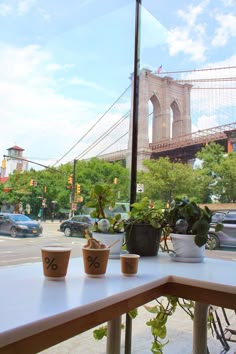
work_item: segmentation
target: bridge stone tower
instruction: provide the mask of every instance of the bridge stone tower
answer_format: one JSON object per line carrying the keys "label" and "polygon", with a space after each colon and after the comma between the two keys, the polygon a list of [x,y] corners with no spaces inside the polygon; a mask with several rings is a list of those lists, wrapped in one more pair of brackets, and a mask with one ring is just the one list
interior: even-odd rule
{"label": "bridge stone tower", "polygon": [[[176,82],[170,77],[162,77],[152,74],[150,70],[144,69],[140,72],[139,85],[139,97],[138,120],[138,145],[137,168],[139,170],[143,170],[142,160],[149,159],[151,154],[151,143],[157,143],[187,134],[191,133],[190,102],[190,97],[191,85],[187,84],[180,84]],[[131,115],[130,122],[127,162],[128,167],[129,163],[131,147],[132,117]],[[152,142],[149,141],[149,125],[151,113],[149,111],[149,102],[151,102],[153,107],[152,114]],[[133,106],[133,101],[131,107],[131,113]]]}

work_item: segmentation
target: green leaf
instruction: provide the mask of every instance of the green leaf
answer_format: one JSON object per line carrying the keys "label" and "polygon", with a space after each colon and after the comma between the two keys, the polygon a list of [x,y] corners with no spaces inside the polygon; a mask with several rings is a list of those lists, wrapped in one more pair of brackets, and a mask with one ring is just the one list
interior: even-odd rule
{"label": "green leaf", "polygon": [[158,310],[157,306],[154,306],[152,307],[144,305],[144,308],[149,312],[155,314],[153,313],[158,313],[159,309]]}
{"label": "green leaf", "polygon": [[132,310],[128,312],[128,313],[131,319],[132,318],[133,319],[137,317],[138,313],[138,312],[137,308],[136,308]]}
{"label": "green leaf", "polygon": [[99,328],[94,330],[93,332],[93,336],[96,340],[100,340],[105,336],[107,336],[107,327],[105,326],[101,326],[103,327],[99,327]]}

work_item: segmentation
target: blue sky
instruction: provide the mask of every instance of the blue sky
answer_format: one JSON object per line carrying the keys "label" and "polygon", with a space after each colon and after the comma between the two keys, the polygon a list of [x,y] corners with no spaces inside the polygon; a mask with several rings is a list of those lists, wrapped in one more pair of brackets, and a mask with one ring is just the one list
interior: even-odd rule
{"label": "blue sky", "polygon": [[[17,145],[25,149],[25,156],[40,163],[53,164],[75,145],[74,149],[60,162],[64,163],[75,158],[105,130],[130,110],[131,88],[124,95],[97,126],[80,143],[76,144],[130,84],[130,75],[133,70],[134,18],[135,2],[130,0],[73,0],[68,1],[60,0],[0,0],[0,104],[1,128],[0,151],[3,155],[10,146]],[[205,68],[236,66],[236,0],[173,1],[143,0],[141,28],[141,66],[149,69],[155,72],[161,64],[164,71],[178,71]],[[202,129],[233,122],[230,108],[235,89],[230,95],[227,109],[214,99],[214,105],[218,106],[218,115],[206,106],[192,117],[193,130]],[[91,155],[96,154],[125,132],[129,128],[127,119],[119,131],[105,142],[101,143],[98,150],[92,150]],[[197,106],[201,98],[196,96],[193,105]],[[236,71],[232,70],[224,75],[235,76]],[[205,72],[204,77],[210,76]]]}

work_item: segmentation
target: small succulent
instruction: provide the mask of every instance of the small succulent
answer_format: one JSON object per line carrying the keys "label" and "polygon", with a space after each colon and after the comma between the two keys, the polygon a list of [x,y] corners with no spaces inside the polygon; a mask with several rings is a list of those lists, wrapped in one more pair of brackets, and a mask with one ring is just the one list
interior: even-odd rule
{"label": "small succulent", "polygon": [[121,214],[117,214],[113,216],[107,216],[105,210],[107,208],[114,207],[115,203],[115,194],[113,188],[108,184],[97,184],[93,186],[93,187],[90,193],[90,200],[86,204],[87,207],[94,208],[90,215],[97,220],[94,226],[94,231],[102,233],[118,233],[123,232],[124,226],[123,220],[121,218]]}

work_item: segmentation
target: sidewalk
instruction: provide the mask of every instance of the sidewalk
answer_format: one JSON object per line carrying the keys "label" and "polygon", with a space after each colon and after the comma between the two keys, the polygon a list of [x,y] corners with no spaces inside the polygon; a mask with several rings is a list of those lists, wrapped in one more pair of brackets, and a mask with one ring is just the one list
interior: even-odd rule
{"label": "sidewalk", "polygon": [[[192,354],[192,321],[181,309],[177,309],[175,314],[170,318],[168,322],[167,337],[165,341],[169,340],[169,342],[164,348],[164,354]],[[88,331],[59,344],[40,353],[47,354],[106,354],[106,340],[105,338],[99,341],[93,339],[93,330]],[[139,307],[139,314],[137,318],[133,320],[132,354],[150,354],[151,350],[152,336],[150,332],[150,328],[145,323],[151,318],[151,314],[146,311],[143,307]],[[211,354],[218,354],[223,353],[223,348],[219,341],[213,338],[209,330],[208,337],[208,347]],[[236,354],[236,343],[229,343],[230,349],[226,354]],[[122,330],[121,347],[121,353],[124,353],[124,330]],[[125,322],[125,316],[122,316],[123,322]]]}

